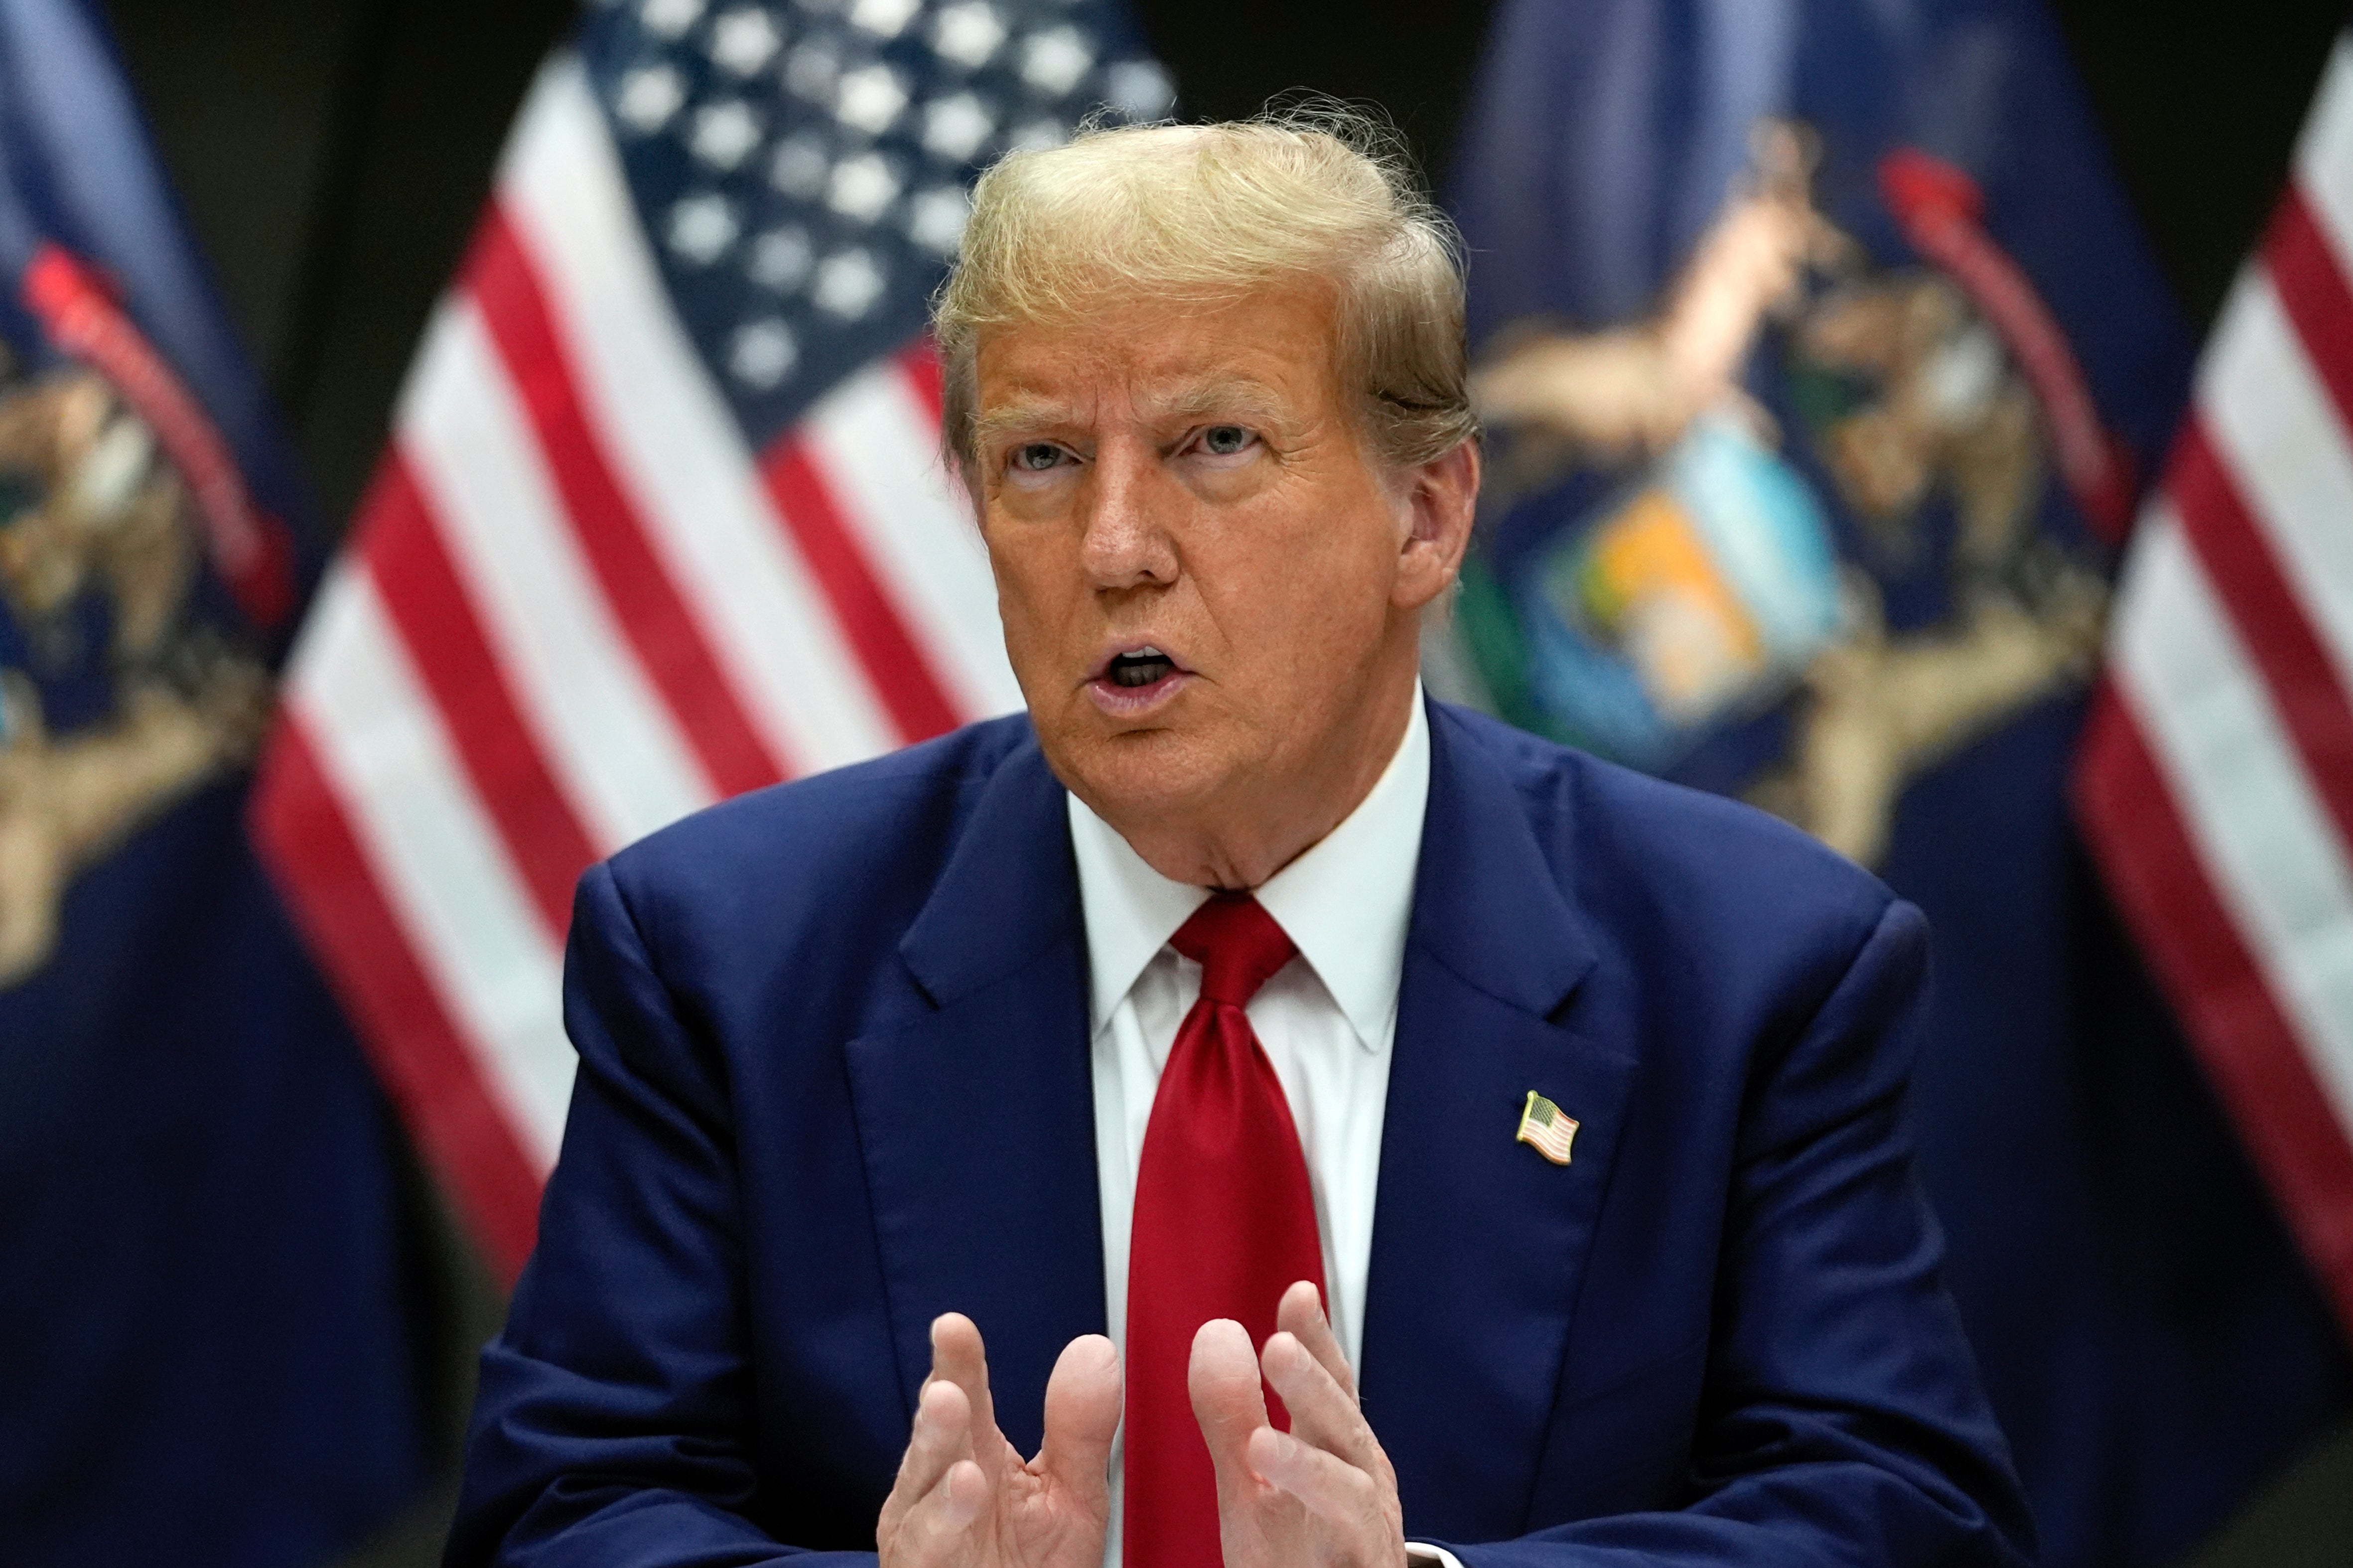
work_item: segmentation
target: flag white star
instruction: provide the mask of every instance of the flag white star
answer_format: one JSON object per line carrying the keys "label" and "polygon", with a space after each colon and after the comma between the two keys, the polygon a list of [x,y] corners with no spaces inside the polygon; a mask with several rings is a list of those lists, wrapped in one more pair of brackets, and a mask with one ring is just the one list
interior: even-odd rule
{"label": "flag white star", "polygon": [[1077,30],[1064,26],[1030,36],[1024,44],[1020,71],[1023,79],[1040,92],[1058,98],[1069,95],[1093,64],[1093,54]]}
{"label": "flag white star", "polygon": [[1017,129],[1010,136],[1008,145],[1011,150],[1025,151],[1038,151],[1060,145],[1069,139],[1069,129],[1062,122],[1050,118],[1040,118]]}
{"label": "flag white star", "polygon": [[751,277],[765,287],[780,291],[795,288],[807,278],[815,258],[808,233],[797,226],[787,225],[762,233],[752,243],[748,270]]}
{"label": "flag white star", "polygon": [[907,94],[897,73],[890,66],[880,63],[847,73],[840,78],[835,115],[840,122],[871,135],[881,135],[896,121],[907,103]]}
{"label": "flag white star", "polygon": [[984,0],[966,0],[941,10],[934,26],[934,44],[942,57],[977,70],[993,58],[1006,37],[1006,29],[995,8]]}
{"label": "flag white star", "polygon": [[704,8],[704,0],[644,0],[638,10],[639,21],[648,31],[666,39],[675,39],[682,36],[700,17]]}
{"label": "flag white star", "polygon": [[769,175],[770,185],[782,195],[802,199],[810,198],[822,187],[832,164],[824,143],[813,134],[802,133],[786,139],[778,144],[770,163]]}
{"label": "flag white star", "polygon": [[1166,114],[1174,104],[1174,87],[1166,71],[1150,60],[1127,60],[1113,66],[1106,73],[1106,98],[1131,119],[1153,121]]}
{"label": "flag white star", "polygon": [[844,321],[859,319],[869,312],[884,289],[886,279],[871,254],[861,247],[829,256],[818,269],[813,292],[818,306]]}
{"label": "flag white star", "polygon": [[785,67],[785,79],[787,87],[798,96],[812,102],[824,103],[832,98],[839,73],[840,62],[833,51],[815,44],[805,44],[789,53]]}
{"label": "flag white star", "polygon": [[960,92],[947,98],[932,101],[923,109],[923,145],[935,156],[956,164],[970,161],[995,129],[995,119],[979,98],[970,92]]}
{"label": "flag white star", "polygon": [[681,107],[685,99],[685,88],[678,71],[666,64],[636,69],[624,75],[615,100],[615,111],[626,125],[649,135],[659,131]]}
{"label": "flag white star", "polygon": [[707,265],[724,253],[737,237],[739,226],[732,203],[723,195],[713,192],[687,196],[672,207],[668,228],[667,239],[673,253],[694,265]]}
{"label": "flag white star", "polygon": [[956,253],[968,216],[969,199],[961,186],[948,185],[927,189],[909,203],[907,231],[913,241],[942,256],[952,259]]}
{"label": "flag white star", "polygon": [[798,344],[789,326],[780,318],[767,317],[743,325],[734,334],[729,355],[730,370],[743,382],[759,390],[772,390],[788,376],[799,358]]}
{"label": "flag white star", "polygon": [[856,222],[871,224],[878,218],[900,192],[900,180],[881,155],[869,153],[843,160],[833,168],[827,204],[838,213]]}
{"label": "flag white star", "polygon": [[883,38],[896,37],[922,7],[922,0],[856,0],[850,17],[852,24],[861,29]]}
{"label": "flag white star", "polygon": [[764,131],[759,114],[747,103],[733,100],[706,106],[697,111],[689,144],[695,156],[707,164],[721,171],[733,171],[760,143]]}
{"label": "flag white star", "polygon": [[715,64],[738,78],[750,78],[764,69],[782,46],[783,38],[775,20],[760,6],[745,5],[726,12],[715,20],[711,30],[710,54]]}

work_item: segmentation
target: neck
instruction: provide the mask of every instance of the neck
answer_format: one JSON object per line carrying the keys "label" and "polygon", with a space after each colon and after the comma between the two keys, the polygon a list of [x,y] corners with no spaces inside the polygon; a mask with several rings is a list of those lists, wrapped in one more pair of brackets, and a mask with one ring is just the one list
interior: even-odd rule
{"label": "neck", "polygon": [[1108,813],[1100,813],[1152,868],[1174,881],[1224,890],[1255,890],[1329,834],[1364,801],[1395,757],[1409,724],[1417,669],[1408,662],[1398,678],[1380,681],[1345,734],[1360,743],[1334,748],[1335,754],[1281,785],[1180,819],[1135,821]]}

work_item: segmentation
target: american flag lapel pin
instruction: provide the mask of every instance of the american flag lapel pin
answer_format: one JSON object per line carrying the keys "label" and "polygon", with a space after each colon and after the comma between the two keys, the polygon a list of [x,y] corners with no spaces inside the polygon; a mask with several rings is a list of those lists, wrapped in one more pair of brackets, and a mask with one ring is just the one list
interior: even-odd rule
{"label": "american flag lapel pin", "polygon": [[1563,1113],[1556,1104],[1534,1090],[1529,1090],[1515,1136],[1517,1141],[1527,1143],[1550,1162],[1565,1166],[1571,1162],[1573,1140],[1580,1123]]}

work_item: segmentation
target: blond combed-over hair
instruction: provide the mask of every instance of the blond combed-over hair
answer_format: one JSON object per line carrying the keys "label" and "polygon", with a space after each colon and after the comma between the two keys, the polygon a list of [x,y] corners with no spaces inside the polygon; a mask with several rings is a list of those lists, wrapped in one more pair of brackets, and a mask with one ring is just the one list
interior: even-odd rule
{"label": "blond combed-over hair", "polygon": [[1277,109],[1244,122],[1085,127],[1065,145],[1006,154],[978,179],[958,261],[934,300],[934,324],[945,374],[943,439],[950,462],[973,480],[978,340],[992,328],[1082,322],[1092,309],[1132,301],[1213,305],[1291,279],[1323,278],[1335,289],[1337,373],[1361,394],[1361,427],[1377,458],[1400,469],[1430,461],[1478,434],[1468,396],[1461,242],[1451,221],[1421,194],[1391,133],[1366,114],[1329,102]]}

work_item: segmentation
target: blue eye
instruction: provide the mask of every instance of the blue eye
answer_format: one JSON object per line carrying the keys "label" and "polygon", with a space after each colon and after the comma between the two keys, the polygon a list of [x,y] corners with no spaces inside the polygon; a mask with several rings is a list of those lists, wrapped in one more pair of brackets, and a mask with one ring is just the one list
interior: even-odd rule
{"label": "blue eye", "polygon": [[1235,455],[1247,449],[1252,438],[1250,432],[1242,427],[1229,424],[1207,428],[1201,438],[1204,450],[1214,455]]}
{"label": "blue eye", "polygon": [[1049,442],[1031,442],[1017,447],[1012,455],[1012,465],[1018,469],[1033,472],[1045,471],[1056,466],[1061,459],[1061,450]]}

